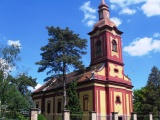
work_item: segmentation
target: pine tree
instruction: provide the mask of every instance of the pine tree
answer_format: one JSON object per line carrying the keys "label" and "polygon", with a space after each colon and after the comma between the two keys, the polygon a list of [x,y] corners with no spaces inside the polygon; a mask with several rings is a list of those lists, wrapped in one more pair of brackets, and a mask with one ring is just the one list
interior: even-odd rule
{"label": "pine tree", "polygon": [[151,112],[155,115],[158,115],[160,111],[160,70],[155,66],[153,66],[152,70],[151,68],[151,73],[149,75],[146,86],[138,90],[134,90],[134,99],[135,97],[134,104],[134,108],[135,112],[139,113],[140,114],[149,114],[147,113]]}
{"label": "pine tree", "polygon": [[68,95],[69,101],[67,106],[66,107],[69,111],[70,109],[71,119],[72,120],[81,120],[82,118],[82,113],[83,115],[81,108],[78,97],[76,90],[76,88],[77,84],[75,80],[70,84],[68,92]]}
{"label": "pine tree", "polygon": [[158,68],[154,66],[152,69],[150,74],[148,78],[147,85],[145,86],[147,91],[146,96],[146,103],[148,107],[146,107],[146,109],[148,108],[148,112],[153,112],[154,114],[158,114],[158,113],[160,110],[160,72]]}
{"label": "pine tree", "polygon": [[79,34],[76,34],[68,28],[62,29],[58,27],[54,28],[56,27],[50,26],[52,27],[47,27],[48,32],[49,36],[50,36],[48,40],[48,44],[40,48],[43,52],[41,54],[42,58],[43,59],[38,62],[35,63],[38,65],[40,65],[38,72],[42,72],[46,70],[47,70],[47,75],[49,75],[44,81],[55,78],[63,82],[63,105],[64,109],[66,105],[66,85],[65,87],[66,81],[66,73],[69,72],[69,67],[71,66],[76,69],[83,69],[84,67],[81,60],[82,56],[83,55],[87,53],[83,50],[87,48],[86,47],[87,40],[85,39],[81,39],[79,36]]}

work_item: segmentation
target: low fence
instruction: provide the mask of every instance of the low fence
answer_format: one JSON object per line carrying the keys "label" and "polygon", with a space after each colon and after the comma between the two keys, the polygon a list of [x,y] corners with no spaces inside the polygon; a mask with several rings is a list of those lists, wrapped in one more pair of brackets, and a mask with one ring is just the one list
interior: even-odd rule
{"label": "low fence", "polygon": [[96,120],[112,120],[112,115],[103,115],[97,114],[96,116]]}
{"label": "low fence", "polygon": [[150,114],[146,115],[141,115],[137,114],[137,120],[160,120],[160,115],[154,115]]}
{"label": "low fence", "polygon": [[[152,113],[150,113],[147,115],[139,115],[138,113],[138,115],[135,113],[131,113],[131,115],[118,115],[118,113],[116,112],[111,112],[113,113],[109,115],[105,115],[97,114],[97,113],[93,111],[88,114],[85,115],[85,114],[82,115],[82,119],[80,119],[80,116],[71,114],[70,116],[70,111],[68,110],[64,110],[63,113],[59,114],[53,114],[45,115],[46,119],[49,120],[74,120],[72,119],[77,120],[160,120],[160,115],[158,116],[152,115]],[[39,115],[38,109],[32,109],[31,112],[31,116],[30,120],[37,120],[38,113]],[[64,115],[63,117],[61,116]],[[72,118],[73,117],[75,118]]]}
{"label": "low fence", "polygon": [[[131,113],[131,115],[118,115],[118,113],[116,112],[112,112],[112,114],[110,115],[100,115],[95,113],[96,115],[96,119],[94,119],[95,120],[160,120],[160,116],[154,116],[150,113],[147,115],[138,115],[135,113]],[[91,119],[89,120],[93,120],[93,119]]]}

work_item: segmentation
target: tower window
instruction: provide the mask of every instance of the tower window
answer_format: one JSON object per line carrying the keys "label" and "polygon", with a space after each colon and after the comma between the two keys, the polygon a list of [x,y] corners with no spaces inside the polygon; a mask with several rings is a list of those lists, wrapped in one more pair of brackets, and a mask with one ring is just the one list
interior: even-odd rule
{"label": "tower window", "polygon": [[60,98],[57,102],[58,102],[57,106],[58,104],[57,109],[57,113],[61,113],[61,102],[62,102]]}
{"label": "tower window", "polygon": [[112,42],[112,50],[116,52],[117,52],[117,43],[114,39]]}
{"label": "tower window", "polygon": [[88,95],[84,95],[83,98],[83,109],[84,111],[88,111],[89,110],[88,107],[89,107],[88,104],[89,100],[88,99]]}
{"label": "tower window", "polygon": [[101,41],[99,39],[96,43],[96,55],[99,56],[101,55]]}
{"label": "tower window", "polygon": [[114,72],[117,73],[120,71],[116,68],[114,68]]}
{"label": "tower window", "polygon": [[121,104],[120,96],[116,96],[116,102],[115,100],[116,104]]}
{"label": "tower window", "polygon": [[102,12],[100,12],[100,13],[99,16],[100,14],[100,19],[102,19]]}
{"label": "tower window", "polygon": [[47,104],[47,114],[50,114],[51,106],[51,101],[48,101]]}

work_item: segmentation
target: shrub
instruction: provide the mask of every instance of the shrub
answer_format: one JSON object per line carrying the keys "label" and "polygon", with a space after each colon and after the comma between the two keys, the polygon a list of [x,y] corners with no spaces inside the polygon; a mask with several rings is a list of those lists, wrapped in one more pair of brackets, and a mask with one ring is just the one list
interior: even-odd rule
{"label": "shrub", "polygon": [[46,120],[46,119],[42,114],[38,114],[38,120]]}

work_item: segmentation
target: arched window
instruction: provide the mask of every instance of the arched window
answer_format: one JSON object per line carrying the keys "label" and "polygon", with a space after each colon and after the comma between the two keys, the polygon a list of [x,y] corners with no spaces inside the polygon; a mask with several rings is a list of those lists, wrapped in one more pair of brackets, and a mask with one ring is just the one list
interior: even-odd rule
{"label": "arched window", "polygon": [[116,52],[117,50],[117,43],[114,39],[112,42],[112,50]]}
{"label": "arched window", "polygon": [[57,102],[58,102],[57,107],[57,113],[61,113],[61,102],[62,102],[60,98]]}
{"label": "arched window", "polygon": [[39,108],[39,102],[36,102],[36,108]]}
{"label": "arched window", "polygon": [[51,101],[48,101],[47,104],[47,114],[50,114],[51,108]]}
{"label": "arched window", "polygon": [[101,41],[99,39],[96,43],[96,54],[97,56],[101,55],[102,50],[101,49]]}
{"label": "arched window", "polygon": [[88,104],[89,100],[89,99],[88,95],[84,95],[83,98],[83,109],[84,111],[88,111],[89,109],[88,110],[89,105],[88,107],[89,102]]}
{"label": "arched window", "polygon": [[116,104],[121,104],[121,101],[120,96],[116,96]]}

